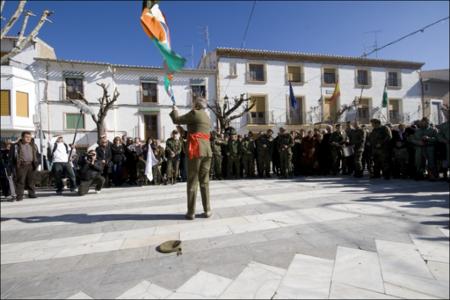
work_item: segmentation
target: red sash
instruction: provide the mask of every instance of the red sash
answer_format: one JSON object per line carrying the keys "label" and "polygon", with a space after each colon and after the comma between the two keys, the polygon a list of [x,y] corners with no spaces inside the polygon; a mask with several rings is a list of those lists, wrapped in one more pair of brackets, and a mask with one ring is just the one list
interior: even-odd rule
{"label": "red sash", "polygon": [[188,155],[189,159],[197,158],[200,157],[200,150],[199,139],[201,139],[205,140],[209,142],[210,138],[210,135],[206,133],[196,132],[198,133],[188,133]]}

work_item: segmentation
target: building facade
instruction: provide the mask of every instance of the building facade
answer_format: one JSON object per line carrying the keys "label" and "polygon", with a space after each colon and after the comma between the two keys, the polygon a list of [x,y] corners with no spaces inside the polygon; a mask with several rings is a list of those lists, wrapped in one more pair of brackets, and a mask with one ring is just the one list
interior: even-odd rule
{"label": "building facade", "polygon": [[449,69],[444,69],[442,70],[435,70],[423,71],[421,74],[421,78],[423,86],[423,100],[424,116],[426,116],[430,119],[432,123],[436,124],[440,124],[446,121],[446,119],[442,110],[443,106],[449,106]]}
{"label": "building facade", "polygon": [[[217,78],[217,99],[234,97],[244,93],[257,103],[246,116],[235,122],[233,126],[243,132],[250,130],[261,130],[278,126],[284,126],[292,129],[319,123],[330,123],[356,120],[367,124],[372,117],[380,118],[384,122],[396,123],[413,121],[422,117],[421,98],[420,69],[424,63],[351,57],[321,55],[287,52],[225,48],[218,48],[203,57],[198,68],[215,70]],[[297,102],[297,109],[293,109],[289,100],[289,82],[291,82]],[[388,108],[382,108],[382,99],[385,83],[389,99]],[[335,101],[329,102],[338,81],[340,88],[340,97]],[[340,114],[344,105],[349,107],[344,113]]]}

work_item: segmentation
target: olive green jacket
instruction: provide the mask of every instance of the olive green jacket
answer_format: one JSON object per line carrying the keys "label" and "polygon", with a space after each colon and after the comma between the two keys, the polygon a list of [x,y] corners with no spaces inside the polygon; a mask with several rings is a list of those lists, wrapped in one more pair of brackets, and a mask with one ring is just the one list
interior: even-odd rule
{"label": "olive green jacket", "polygon": [[[174,124],[183,124],[187,125],[187,129],[188,133],[201,133],[210,134],[211,126],[211,122],[208,116],[204,110],[193,110],[184,115],[179,116],[177,111],[175,110],[170,113],[170,116]],[[200,157],[212,157],[212,152],[209,140],[199,139]]]}

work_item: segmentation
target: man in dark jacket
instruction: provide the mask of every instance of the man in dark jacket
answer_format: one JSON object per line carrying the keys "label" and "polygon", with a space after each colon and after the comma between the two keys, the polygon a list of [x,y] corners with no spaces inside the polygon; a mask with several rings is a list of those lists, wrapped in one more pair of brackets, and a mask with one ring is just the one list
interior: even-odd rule
{"label": "man in dark jacket", "polygon": [[32,137],[31,132],[26,131],[21,133],[21,139],[11,147],[10,157],[15,176],[16,192],[17,196],[16,201],[23,201],[24,189],[27,188],[29,198],[36,198],[34,178],[34,173],[39,165],[39,155],[37,147],[32,141]]}
{"label": "man in dark jacket", "polygon": [[98,160],[97,159],[95,150],[90,150],[85,158],[82,160],[80,170],[80,178],[81,182],[78,189],[78,195],[82,196],[88,193],[91,185],[95,184],[96,193],[100,193],[105,180],[101,175],[103,171],[103,165],[102,161]]}
{"label": "man in dark jacket", "polygon": [[102,175],[105,179],[105,187],[109,187],[110,186],[109,181],[109,174],[112,173],[112,168],[113,164],[112,159],[112,149],[111,151],[112,144],[106,139],[102,139],[99,144],[99,145],[96,149],[97,160],[101,161],[103,164],[103,171]]}

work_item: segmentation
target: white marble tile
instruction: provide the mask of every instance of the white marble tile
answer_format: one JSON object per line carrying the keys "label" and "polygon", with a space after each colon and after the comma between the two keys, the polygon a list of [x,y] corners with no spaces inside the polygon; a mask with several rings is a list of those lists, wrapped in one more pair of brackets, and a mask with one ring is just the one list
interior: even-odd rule
{"label": "white marble tile", "polygon": [[262,222],[257,222],[245,224],[236,224],[230,225],[228,226],[230,230],[231,230],[233,234],[237,234],[256,231],[273,229],[281,227],[276,223],[271,221],[260,221]]}
{"label": "white marble tile", "polygon": [[251,262],[238,276],[229,286],[220,297],[222,299],[268,299],[272,298],[282,278],[285,273],[284,269],[274,267],[254,262]]}
{"label": "white marble tile", "polygon": [[434,296],[423,294],[406,288],[391,284],[386,282],[385,285],[386,294],[395,296],[400,298],[407,299],[436,299],[436,297]]}
{"label": "white marble tile", "polygon": [[282,280],[275,296],[276,299],[309,299],[328,298],[330,289],[330,285],[333,271],[334,261],[300,254],[297,254],[291,263],[286,274]]}
{"label": "white marble tile", "polygon": [[76,294],[66,299],[94,299],[92,298],[86,294],[80,291]]}
{"label": "white marble tile", "polygon": [[449,229],[441,228],[438,229],[447,237],[449,237]]}
{"label": "white marble tile", "polygon": [[[386,283],[422,294],[447,299],[449,298],[449,283],[447,282],[438,281],[434,279],[420,277],[399,273],[383,272],[383,278]],[[386,294],[393,294],[391,291],[390,292],[386,286]]]}
{"label": "white marble tile", "polygon": [[148,281],[144,280],[132,288],[128,290],[115,299],[161,299],[166,298],[174,292],[163,288]]}
{"label": "white marble tile", "polygon": [[333,282],[337,282],[363,289],[370,290],[380,293],[384,293],[383,281],[381,274],[381,270],[377,253],[343,247],[338,247],[336,255],[335,264],[332,280]]}
{"label": "white marble tile", "polygon": [[211,238],[215,237],[231,235],[232,233],[228,226],[224,225],[220,227],[211,228],[207,229],[191,230],[181,231],[180,234],[180,239],[183,241],[200,239]]}
{"label": "white marble tile", "polygon": [[371,290],[367,290],[340,283],[333,281],[330,292],[330,299],[398,299],[398,297],[387,295],[382,293],[378,293]]}
{"label": "white marble tile", "polygon": [[426,262],[429,269],[435,278],[440,281],[448,282],[450,278],[449,277],[449,263],[439,262],[430,260]]}
{"label": "white marble tile", "polygon": [[438,261],[442,262],[449,263],[449,241],[438,241],[430,239],[422,239],[411,234],[412,240],[425,260],[429,260]]}
{"label": "white marble tile", "polygon": [[176,293],[170,296],[169,299],[177,298],[181,295],[194,295],[200,298],[216,298],[223,293],[225,289],[229,286],[232,281],[231,279],[220,276],[206,272],[200,271],[192,277],[180,287],[176,291]]}
{"label": "white marble tile", "polygon": [[424,261],[416,247],[412,244],[401,243],[378,240],[376,240],[377,251],[379,256],[383,275],[387,272],[392,273],[399,273],[426,278],[433,278]]}

